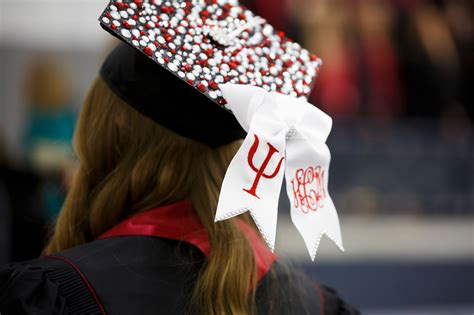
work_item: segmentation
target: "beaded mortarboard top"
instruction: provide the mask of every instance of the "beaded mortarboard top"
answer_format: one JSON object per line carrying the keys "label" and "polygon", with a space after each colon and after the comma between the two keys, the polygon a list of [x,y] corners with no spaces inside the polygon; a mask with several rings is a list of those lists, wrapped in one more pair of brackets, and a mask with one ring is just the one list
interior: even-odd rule
{"label": "beaded mortarboard top", "polygon": [[195,88],[217,104],[225,106],[226,104],[218,85],[225,83],[248,84],[261,87],[268,91],[278,92],[296,97],[308,97],[320,65],[321,60],[290,39],[282,32],[276,30],[262,18],[257,16],[234,0],[189,0],[173,1],[151,0],[124,0],[120,2],[112,1],[106,8],[100,18],[101,25],[114,35],[141,51],[154,61]]}

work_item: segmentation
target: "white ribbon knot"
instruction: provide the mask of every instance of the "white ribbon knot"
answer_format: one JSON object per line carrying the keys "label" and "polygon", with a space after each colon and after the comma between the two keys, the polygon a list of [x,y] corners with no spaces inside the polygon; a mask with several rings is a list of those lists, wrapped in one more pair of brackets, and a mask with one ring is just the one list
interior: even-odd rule
{"label": "white ribbon knot", "polygon": [[324,233],[343,251],[338,215],[328,192],[328,175],[330,159],[330,152],[325,142],[333,125],[330,117],[312,105],[303,100],[277,93],[270,93],[261,88],[248,85],[224,84],[220,88],[234,115],[248,134],[239,150],[231,162],[224,179],[220,194],[215,221],[221,221],[249,211],[268,246],[273,252],[275,243],[279,196],[283,180],[285,176],[287,193],[290,201],[292,221],[303,238],[313,261],[321,238]]}

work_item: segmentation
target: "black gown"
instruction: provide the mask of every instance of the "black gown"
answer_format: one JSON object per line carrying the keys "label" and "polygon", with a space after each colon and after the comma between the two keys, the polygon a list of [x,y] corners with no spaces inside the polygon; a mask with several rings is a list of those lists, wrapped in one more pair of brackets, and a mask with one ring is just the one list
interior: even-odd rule
{"label": "black gown", "polygon": [[[181,202],[176,204],[152,210],[136,215],[113,228],[96,240],[52,255],[25,262],[8,264],[0,267],[0,315],[21,314],[198,314],[190,302],[193,287],[198,273],[209,250],[207,235],[191,210],[189,202]],[[347,304],[331,289],[314,283],[302,275],[290,271],[276,261],[276,257],[258,240],[257,235],[249,228],[243,227],[244,232],[250,240],[256,257],[259,279],[256,296],[257,314],[359,314]]]}

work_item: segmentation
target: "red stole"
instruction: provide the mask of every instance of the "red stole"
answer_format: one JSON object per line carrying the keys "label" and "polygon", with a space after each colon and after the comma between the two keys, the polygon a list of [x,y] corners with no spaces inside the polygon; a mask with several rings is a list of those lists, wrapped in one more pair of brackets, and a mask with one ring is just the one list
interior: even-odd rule
{"label": "red stole", "polygon": [[[177,203],[150,210],[134,215],[115,226],[97,238],[104,239],[110,237],[119,236],[136,235],[158,237],[188,242],[196,247],[206,256],[210,253],[210,245],[207,233],[194,211],[190,201],[185,200]],[[248,239],[253,249],[257,267],[258,275],[258,281],[260,281],[270,269],[272,264],[277,258],[262,241],[256,231],[241,220],[237,220],[240,227]]]}

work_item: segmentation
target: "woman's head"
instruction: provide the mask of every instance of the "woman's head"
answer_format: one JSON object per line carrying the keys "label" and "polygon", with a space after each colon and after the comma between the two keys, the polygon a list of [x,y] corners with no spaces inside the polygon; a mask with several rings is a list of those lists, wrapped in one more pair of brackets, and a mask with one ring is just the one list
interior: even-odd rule
{"label": "woman's head", "polygon": [[91,241],[129,215],[186,199],[191,200],[198,216],[208,232],[212,250],[202,270],[195,289],[195,303],[209,314],[247,312],[251,311],[253,295],[248,292],[249,283],[255,282],[255,264],[252,251],[246,239],[233,220],[214,223],[214,216],[220,188],[226,169],[242,141],[237,141],[216,149],[178,135],[140,114],[114,94],[101,78],[97,78],[85,100],[75,132],[75,148],[79,161],[78,171],[56,223],[54,233],[44,253],[48,254]]}

